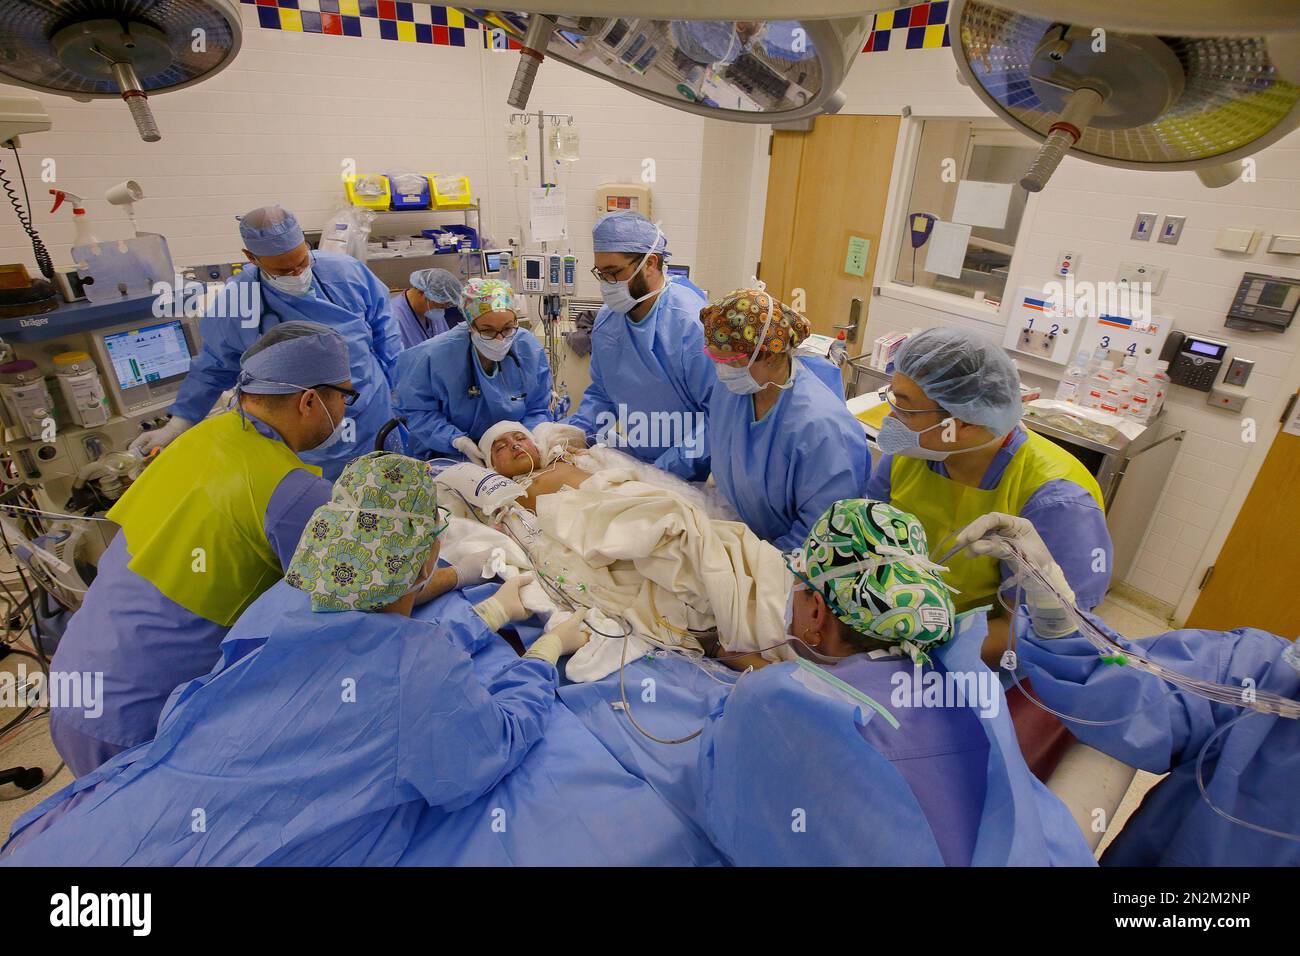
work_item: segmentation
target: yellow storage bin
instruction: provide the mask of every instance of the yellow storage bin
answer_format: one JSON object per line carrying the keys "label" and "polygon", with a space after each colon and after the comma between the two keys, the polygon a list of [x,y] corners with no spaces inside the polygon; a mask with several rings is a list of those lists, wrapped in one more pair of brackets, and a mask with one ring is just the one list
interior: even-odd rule
{"label": "yellow storage bin", "polygon": [[468,177],[429,173],[431,207],[440,210],[464,209],[473,205],[472,189]]}
{"label": "yellow storage bin", "polygon": [[345,179],[345,185],[348,198],[353,205],[376,210],[389,210],[391,202],[391,187],[387,176],[380,174],[349,175]]}

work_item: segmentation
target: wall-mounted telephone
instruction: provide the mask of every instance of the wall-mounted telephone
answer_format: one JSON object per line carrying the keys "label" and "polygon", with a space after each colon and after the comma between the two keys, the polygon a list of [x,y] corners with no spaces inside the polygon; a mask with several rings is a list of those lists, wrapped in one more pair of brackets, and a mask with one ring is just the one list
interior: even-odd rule
{"label": "wall-mounted telephone", "polygon": [[1175,330],[1170,332],[1160,358],[1169,362],[1168,375],[1172,383],[1207,392],[1211,391],[1221,369],[1228,347],[1227,343],[1194,336],[1189,336]]}

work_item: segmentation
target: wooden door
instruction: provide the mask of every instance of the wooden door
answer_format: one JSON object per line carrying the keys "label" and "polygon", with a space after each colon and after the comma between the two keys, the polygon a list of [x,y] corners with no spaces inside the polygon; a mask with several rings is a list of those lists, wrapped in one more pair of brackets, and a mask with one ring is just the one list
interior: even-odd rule
{"label": "wooden door", "polygon": [[1293,640],[1300,634],[1300,596],[1297,592],[1297,570],[1300,566],[1300,436],[1279,431],[1207,579],[1186,626],[1228,630],[1244,625],[1259,628]]}
{"label": "wooden door", "polygon": [[[859,329],[848,354],[858,355],[867,341],[866,324],[900,121],[898,116],[819,116],[810,132],[774,131],[759,275],[770,291],[787,304],[798,305],[796,290],[803,289],[803,310],[818,333],[836,336],[835,326],[849,323],[854,299],[861,300]],[[871,244],[862,277],[844,271],[851,236],[866,239]]]}

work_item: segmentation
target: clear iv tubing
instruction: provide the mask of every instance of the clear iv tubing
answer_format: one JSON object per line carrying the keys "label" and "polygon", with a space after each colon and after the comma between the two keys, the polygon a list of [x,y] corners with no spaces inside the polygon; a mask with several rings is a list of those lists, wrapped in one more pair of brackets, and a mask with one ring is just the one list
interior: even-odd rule
{"label": "clear iv tubing", "polygon": [[1074,621],[1079,634],[1089,641],[1098,651],[1108,655],[1118,655],[1127,666],[1134,666],[1184,691],[1190,692],[1215,702],[1293,719],[1300,719],[1300,701],[1261,691],[1254,691],[1250,700],[1244,698],[1241,688],[1188,676],[1151,659],[1132,649],[1119,646],[1080,611],[1073,601],[1066,601],[1041,570],[1032,564],[1020,549],[1002,537],[1010,553],[1011,561],[1020,573],[1032,579],[1045,591],[1053,595]]}
{"label": "clear iv tubing", "polygon": [[1283,832],[1258,825],[1232,815],[1215,804],[1209,795],[1204,779],[1203,766],[1208,750],[1217,739],[1242,720],[1253,715],[1249,712],[1244,712],[1218,728],[1205,742],[1198,753],[1195,770],[1196,781],[1201,797],[1214,813],[1230,822],[1266,835],[1295,842],[1300,842],[1300,834]]}

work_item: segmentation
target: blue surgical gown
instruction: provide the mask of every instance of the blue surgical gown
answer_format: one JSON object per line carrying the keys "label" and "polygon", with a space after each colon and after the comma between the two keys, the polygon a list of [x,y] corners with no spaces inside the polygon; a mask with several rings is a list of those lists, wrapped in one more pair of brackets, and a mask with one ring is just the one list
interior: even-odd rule
{"label": "blue surgical gown", "polygon": [[628,431],[634,431],[639,419],[648,438],[622,447],[630,454],[686,480],[705,480],[709,470],[707,433],[692,442],[650,442],[653,428],[663,438],[663,426],[652,426],[653,413],[670,413],[675,424],[672,437],[706,424],[710,398],[716,379],[712,361],[704,352],[703,327],[698,314],[707,303],[700,293],[674,280],[661,292],[647,316],[638,322],[602,306],[592,329],[591,382],[569,423],[583,429],[591,439],[617,423],[628,422]]}
{"label": "blue surgical gown", "polygon": [[332,328],[344,337],[348,345],[352,386],[361,396],[346,412],[355,429],[354,441],[342,440],[322,451],[303,451],[302,460],[321,467],[324,477],[333,481],[351,459],[373,451],[376,438],[383,425],[394,416],[391,398],[395,360],[401,349],[400,331],[389,307],[387,288],[361,263],[347,255],[312,252],[313,283],[310,295],[300,297],[282,293],[262,282],[259,321],[246,328],[239,307],[253,298],[247,284],[257,282],[259,270],[251,265],[224,284],[219,299],[200,322],[202,345],[170,411],[195,423],[205,418],[222,391],[235,386],[241,354],[269,329],[282,322],[297,320],[313,321]]}
{"label": "blue surgical gown", "polygon": [[630,773],[645,781],[736,865],[1094,865],[1092,854],[1067,808],[1030,774],[1019,752],[999,682],[977,657],[987,628],[982,614],[964,615],[959,636],[938,652],[935,672],[983,673],[983,688],[996,704],[981,716],[979,707],[903,707],[892,704],[895,674],[912,674],[911,660],[858,655],[823,670],[883,703],[901,725],[896,731],[878,713],[795,664],[773,665],[742,677],[708,661],[693,662],[680,655],[659,654],[629,662],[623,682],[636,723],[653,735],[670,740],[703,730],[697,738],[680,744],[661,744],[639,733],[621,708],[618,673],[597,682],[561,686],[560,697]]}
{"label": "blue surgical gown", "polygon": [[844,384],[841,369],[828,359],[815,355],[807,355],[799,354],[799,359],[805,370],[811,372],[834,394],[843,401],[844,395]]}
{"label": "blue surgical gown", "polygon": [[[1100,604],[1109,588],[1113,549],[1104,514],[1086,488],[1071,481],[1059,479],[1045,483],[1030,495],[1019,515],[1033,524],[1064,573],[1081,607],[1091,609]],[[989,490],[997,487],[1009,463],[1028,438],[1024,428],[1018,426],[1007,444],[998,450],[981,481],[980,489]],[[892,455],[883,455],[876,464],[867,487],[866,498],[890,502]],[[931,470],[945,477],[949,475],[943,462],[927,462]],[[1001,562],[1001,574],[1004,585],[1015,573],[1006,562]],[[1100,570],[1094,570],[1098,550],[1105,556]],[[930,541],[931,548],[941,547],[941,542]]]}
{"label": "blue surgical gown", "polygon": [[408,349],[447,331],[450,327],[444,314],[430,320],[416,314],[406,296],[406,290],[393,293],[390,299],[390,309],[398,324],[403,349]]}
{"label": "blue surgical gown", "polygon": [[[510,353],[490,375],[484,371],[477,354],[471,356],[472,344],[467,323],[403,352],[397,363],[396,399],[399,413],[406,418],[411,440],[411,453],[423,457],[462,457],[453,447],[455,439],[467,436],[476,443],[488,428],[500,421],[518,421],[530,428],[551,418],[552,376],[543,348],[532,333],[522,328],[514,338]],[[476,387],[479,395],[470,395],[471,387]]]}
{"label": "blue surgical gown", "polygon": [[541,737],[555,702],[556,669],[546,661],[518,658],[501,668],[487,686],[477,680],[467,649],[497,639],[476,619],[428,622],[382,613],[310,611],[308,596],[282,581],[255,602],[223,640],[221,660],[211,673],[177,688],[162,715],[155,740],[124,753],[40,804],[17,822],[3,862],[20,865],[390,865],[399,859],[425,810],[451,811],[468,806],[510,774]]}
{"label": "blue surgical gown", "polygon": [[864,429],[839,399],[806,367],[796,374],[794,383],[759,422],[754,419],[753,396],[732,394],[721,382],[714,390],[709,410],[710,443],[714,481],[745,522],[761,538],[786,551],[803,544],[812,526],[835,501],[862,497],[872,467]]}
{"label": "blue surgical gown", "polygon": [[[1097,722],[1127,718],[1106,727],[1065,721],[1077,738],[1129,765],[1155,773],[1169,773],[1149,793],[1101,858],[1104,865],[1139,866],[1300,866],[1300,842],[1263,834],[1220,817],[1202,798],[1196,780],[1196,760],[1206,742],[1218,730],[1245,713],[1241,720],[1221,734],[1205,755],[1204,777],[1210,800],[1228,814],[1275,831],[1300,835],[1300,721],[1215,703],[1187,692],[1172,692],[1166,683],[1134,667],[1103,663],[1094,647],[1079,635],[1045,641],[1029,630],[1018,647],[1020,663],[1038,695],[1054,710]],[[1244,628],[1228,632],[1184,628],[1130,644],[1094,617],[1095,622],[1117,642],[1190,677],[1300,699],[1300,673],[1280,657],[1292,642],[1255,628]]]}
{"label": "blue surgical gown", "polygon": [[[91,717],[80,708],[51,708],[50,728],[56,747],[74,775],[84,775],[115,754],[153,737],[160,711],[174,687],[208,672],[220,656],[219,646],[228,628],[199,616],[166,597],[151,582],[128,567],[131,557],[123,534],[118,533],[99,560],[98,572],[79,610],[72,617],[51,663],[52,671],[103,673],[102,713]],[[272,493],[263,523],[267,539],[284,567],[288,566],[303,529],[316,508],[330,499],[330,483],[300,468],[288,473]],[[278,437],[268,426],[251,417],[247,420],[269,437]]]}

